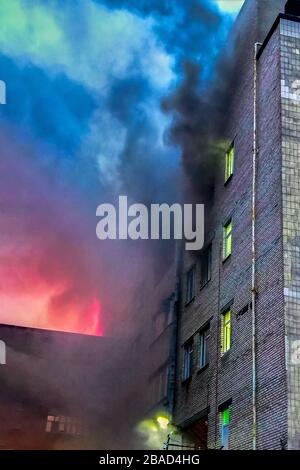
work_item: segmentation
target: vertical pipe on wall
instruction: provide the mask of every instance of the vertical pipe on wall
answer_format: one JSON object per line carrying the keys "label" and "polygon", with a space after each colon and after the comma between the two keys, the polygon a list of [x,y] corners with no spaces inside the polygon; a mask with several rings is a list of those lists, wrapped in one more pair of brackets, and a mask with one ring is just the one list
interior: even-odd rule
{"label": "vertical pipe on wall", "polygon": [[263,44],[259,43],[255,43],[254,47],[253,94],[253,147],[252,170],[252,248],[251,250],[252,254],[252,278],[251,283],[252,305],[252,412],[253,416],[252,431],[252,447],[255,451],[257,447],[257,409],[256,405],[257,397],[257,376],[256,353],[256,296],[257,292],[256,279],[256,189],[257,167],[257,58],[258,48]]}
{"label": "vertical pipe on wall", "polygon": [[222,241],[221,237],[221,242],[219,247],[218,256],[218,293],[217,316],[217,331],[216,354],[216,368],[215,391],[215,440],[215,449],[219,448],[219,423],[218,402],[218,395],[219,373],[219,368],[220,346],[220,303],[221,281],[221,274],[222,256],[223,250]]}

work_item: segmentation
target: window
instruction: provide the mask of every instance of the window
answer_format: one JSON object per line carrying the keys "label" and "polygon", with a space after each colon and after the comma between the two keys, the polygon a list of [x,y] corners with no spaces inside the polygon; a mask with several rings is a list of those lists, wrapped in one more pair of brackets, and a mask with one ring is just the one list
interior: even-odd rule
{"label": "window", "polygon": [[201,330],[199,334],[199,366],[200,368],[204,368],[209,362],[209,346],[210,330],[208,325],[207,327]]}
{"label": "window", "polygon": [[60,416],[48,415],[46,425],[45,431],[49,433],[61,433],[72,434],[76,435],[81,434],[82,428],[82,424],[80,419],[74,417],[64,416]]}
{"label": "window", "polygon": [[200,264],[201,262],[201,269],[200,286],[203,287],[211,278],[211,244],[203,253],[201,257]]}
{"label": "window", "polygon": [[227,310],[226,312],[222,313],[221,324],[221,354],[225,354],[230,348],[231,338],[231,310]]}
{"label": "window", "polygon": [[154,320],[154,328],[155,338],[156,338],[163,332],[167,325],[167,317],[165,313],[166,312],[159,312],[156,316]]}
{"label": "window", "polygon": [[223,230],[223,260],[227,259],[231,254],[232,246],[232,221],[231,219],[224,225]]}
{"label": "window", "polygon": [[194,297],[194,287],[195,281],[194,283],[195,275],[195,270],[193,266],[187,273],[186,299],[186,303],[189,303]]}
{"label": "window", "polygon": [[229,433],[230,413],[230,408],[228,407],[221,411],[221,444],[222,448],[226,450],[229,449]]}
{"label": "window", "polygon": [[225,158],[225,181],[226,183],[233,174],[234,158],[234,144],[232,144],[226,153]]}
{"label": "window", "polygon": [[190,341],[184,345],[184,349],[183,368],[183,379],[184,381],[190,378],[192,374],[193,360],[193,343]]}
{"label": "window", "polygon": [[165,367],[154,375],[151,380],[152,395],[151,398],[153,405],[157,404],[158,403],[167,396],[168,373],[168,369],[169,368]]}

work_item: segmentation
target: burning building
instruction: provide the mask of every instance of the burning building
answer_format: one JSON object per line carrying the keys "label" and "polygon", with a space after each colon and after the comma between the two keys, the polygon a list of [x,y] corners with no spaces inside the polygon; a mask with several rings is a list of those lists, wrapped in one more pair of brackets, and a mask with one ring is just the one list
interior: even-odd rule
{"label": "burning building", "polygon": [[131,342],[130,355],[135,358],[135,377],[131,377],[127,384],[131,383],[131,396],[138,396],[143,398],[135,399],[135,408],[139,407],[139,421],[137,425],[137,432],[142,438],[140,445],[146,448],[161,449],[167,436],[174,405],[176,346],[176,326],[178,294],[177,262],[175,257],[165,270],[149,266],[147,282],[141,282],[135,290],[131,304],[131,315],[130,324],[135,325],[135,329],[131,332]]}
{"label": "burning building", "polygon": [[117,431],[112,424],[114,412],[121,414],[119,399],[121,394],[114,398],[110,391],[116,387],[115,381],[118,376],[118,387],[122,387],[122,373],[115,374],[119,359],[122,355],[120,341],[118,347],[109,338],[20,327],[1,324],[0,329],[1,344],[5,346],[5,358],[1,361],[0,420],[0,448],[5,449],[101,449],[113,444]]}
{"label": "burning building", "polygon": [[299,222],[300,120],[300,1],[284,1],[246,0],[238,17],[230,39],[238,45],[235,60],[235,85],[228,90],[230,97],[226,114],[226,148],[216,170],[214,192],[211,200],[204,249],[195,257],[185,252],[181,272],[181,296],[178,319],[177,377],[174,422],[181,431],[183,443],[199,449],[300,449],[300,394],[299,365],[296,359],[300,336],[299,321],[300,277],[299,244],[300,226]]}

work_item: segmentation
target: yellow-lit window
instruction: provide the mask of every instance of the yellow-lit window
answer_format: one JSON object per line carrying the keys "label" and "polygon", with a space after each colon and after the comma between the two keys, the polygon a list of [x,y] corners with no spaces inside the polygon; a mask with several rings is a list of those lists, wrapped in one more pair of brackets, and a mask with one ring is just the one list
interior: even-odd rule
{"label": "yellow-lit window", "polygon": [[233,143],[227,152],[226,151],[225,162],[225,182],[233,175],[234,159],[234,147]]}
{"label": "yellow-lit window", "polygon": [[221,325],[221,353],[224,354],[230,349],[231,337],[231,311],[229,310],[222,314]]}
{"label": "yellow-lit window", "polygon": [[224,225],[223,230],[223,259],[225,259],[229,256],[231,255],[232,245],[232,221],[230,220]]}

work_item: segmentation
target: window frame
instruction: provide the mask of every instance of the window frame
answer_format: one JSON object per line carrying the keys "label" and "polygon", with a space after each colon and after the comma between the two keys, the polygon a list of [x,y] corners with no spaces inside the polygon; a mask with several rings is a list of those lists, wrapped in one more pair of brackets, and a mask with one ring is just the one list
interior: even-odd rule
{"label": "window frame", "polygon": [[[212,243],[210,243],[203,251],[203,252],[200,259],[200,289],[201,289],[211,280],[212,272]],[[203,274],[204,270],[203,269],[203,259],[205,259],[206,272],[204,277]],[[206,260],[205,256],[207,256]]]}
{"label": "window frame", "polygon": [[[205,368],[209,365],[209,353],[210,345],[209,347],[210,341],[210,324],[206,325],[200,329],[199,334],[199,347],[198,360],[198,364],[199,370],[201,370]],[[204,359],[203,361],[203,357],[204,355]]]}
{"label": "window frame", "polygon": [[224,180],[224,184],[226,184],[232,177],[234,173],[234,169],[235,149],[235,142],[233,141],[229,147],[225,154],[225,163]]}
{"label": "window frame", "polygon": [[182,381],[185,382],[191,379],[193,371],[193,356],[194,348],[193,339],[188,340],[183,346],[183,362],[182,377]]}
{"label": "window frame", "polygon": [[222,449],[227,450],[229,449],[229,433],[230,421],[231,413],[230,406],[227,406],[220,412],[221,416],[221,443]]}
{"label": "window frame", "polygon": [[[232,319],[231,311],[231,307],[229,307],[221,313],[221,356],[223,356],[228,352],[230,351],[231,347],[231,317]],[[227,315],[229,315],[229,319],[225,320]]]}
{"label": "window frame", "polygon": [[[191,302],[192,302],[195,297],[195,265],[193,265],[187,270],[186,275],[186,295],[185,304],[187,305]],[[189,286],[190,286],[189,281],[189,277],[192,273],[192,284],[191,293]]]}
{"label": "window frame", "polygon": [[[223,225],[223,262],[225,261],[231,256],[232,252],[232,241],[233,227],[232,218],[230,217]],[[230,246],[228,250],[228,247],[228,240],[230,240]],[[230,227],[230,229],[227,233],[227,227]]]}

